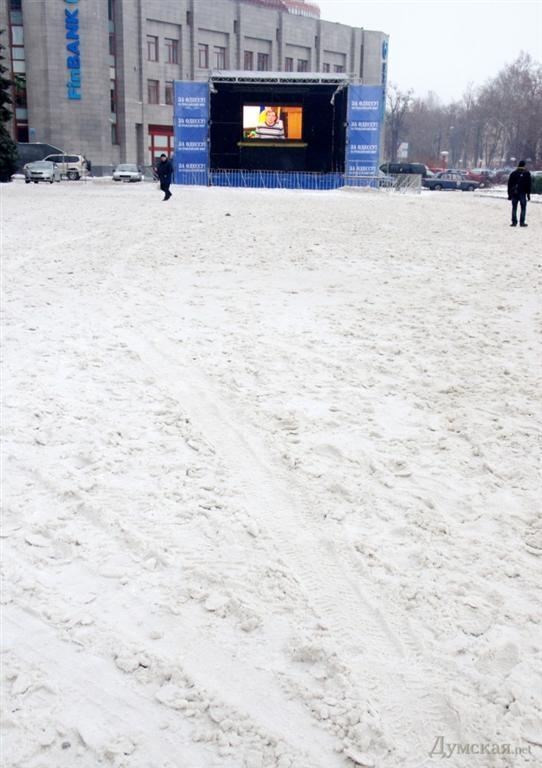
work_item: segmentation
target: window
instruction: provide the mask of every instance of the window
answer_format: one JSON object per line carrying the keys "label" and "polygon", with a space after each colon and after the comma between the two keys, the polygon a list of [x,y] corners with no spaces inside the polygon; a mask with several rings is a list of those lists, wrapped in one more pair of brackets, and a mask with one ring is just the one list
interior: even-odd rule
{"label": "window", "polygon": [[111,56],[115,56],[115,37],[114,33],[110,33],[109,36],[109,53]]}
{"label": "window", "polygon": [[117,124],[112,122],[111,127],[111,143],[115,145],[119,143],[118,138]]}
{"label": "window", "polygon": [[15,98],[15,105],[18,107],[27,107],[26,81],[26,76],[20,76],[14,84]]}
{"label": "window", "polygon": [[257,71],[268,71],[269,69],[270,58],[269,54],[265,53],[258,53],[257,58]]}
{"label": "window", "polygon": [[218,46],[214,46],[214,64],[215,68],[220,69],[226,69],[226,48]]}
{"label": "window", "polygon": [[209,67],[209,46],[206,44],[199,44],[198,49],[198,64],[199,68],[208,69]]}
{"label": "window", "polygon": [[330,68],[330,64],[328,63],[323,63],[323,67],[322,70],[324,73],[328,73],[331,71]]}
{"label": "window", "polygon": [[159,104],[159,81],[150,79],[147,81],[148,93],[148,104]]}
{"label": "window", "polygon": [[298,59],[297,62],[297,71],[300,72],[307,72],[308,70],[308,60],[302,59]]}
{"label": "window", "polygon": [[110,84],[110,109],[111,113],[116,113],[116,81],[111,79]]}
{"label": "window", "polygon": [[10,12],[10,18],[11,24],[18,24],[22,25],[23,21],[22,16],[22,4],[21,0],[10,0],[9,4]]}
{"label": "window", "polygon": [[294,61],[292,57],[286,57],[285,60],[285,71],[289,72],[293,72],[294,66]]}
{"label": "window", "polygon": [[166,62],[169,64],[178,64],[179,62],[178,49],[179,51],[179,41],[175,39],[171,39],[165,38],[166,52]]}
{"label": "window", "polygon": [[20,46],[24,46],[24,34],[22,26],[11,26],[12,45]]}
{"label": "window", "polygon": [[244,71],[250,71],[254,69],[254,53],[251,51],[244,51]]}
{"label": "window", "polygon": [[158,61],[158,37],[150,35],[147,35],[147,61]]}
{"label": "window", "polygon": [[168,105],[172,105],[173,103],[173,81],[166,81],[165,84],[165,104]]}
{"label": "window", "polygon": [[346,70],[345,69],[344,65],[334,65],[334,72],[338,73],[342,73]]}

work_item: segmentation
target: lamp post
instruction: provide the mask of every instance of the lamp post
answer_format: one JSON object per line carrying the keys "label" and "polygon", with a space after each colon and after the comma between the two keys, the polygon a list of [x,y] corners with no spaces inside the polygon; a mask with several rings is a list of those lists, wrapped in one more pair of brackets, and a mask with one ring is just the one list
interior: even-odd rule
{"label": "lamp post", "polygon": [[449,128],[449,132],[450,160],[452,167],[456,167],[455,156],[454,138],[455,134],[455,126],[451,125]]}

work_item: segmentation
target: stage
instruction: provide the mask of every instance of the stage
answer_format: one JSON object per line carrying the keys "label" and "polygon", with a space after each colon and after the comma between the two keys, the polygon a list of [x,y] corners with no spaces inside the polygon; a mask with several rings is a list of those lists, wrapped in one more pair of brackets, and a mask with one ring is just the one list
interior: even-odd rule
{"label": "stage", "polygon": [[207,83],[182,81],[175,84],[175,182],[184,184],[205,183],[205,177],[215,176],[261,180],[258,172],[277,175],[277,183],[264,186],[299,186],[302,182],[284,184],[284,174],[295,173],[298,177],[331,174],[333,186],[337,186],[336,177],[341,174],[376,176],[378,171],[380,139],[383,113],[383,89],[379,86],[366,86],[341,73],[213,72]]}

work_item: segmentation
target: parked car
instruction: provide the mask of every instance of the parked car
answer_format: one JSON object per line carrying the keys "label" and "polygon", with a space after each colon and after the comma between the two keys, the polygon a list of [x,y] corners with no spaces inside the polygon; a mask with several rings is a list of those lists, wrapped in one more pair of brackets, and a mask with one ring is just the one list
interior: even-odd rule
{"label": "parked car", "polygon": [[58,168],[53,162],[41,160],[25,164],[23,169],[25,177],[25,183],[31,183],[29,182],[39,183],[40,181],[52,183],[55,181],[60,182],[61,178],[60,170]]}
{"label": "parked car", "polygon": [[58,154],[50,154],[45,159],[56,164],[60,170],[61,176],[66,177],[71,180],[78,180],[87,174],[87,168],[86,159],[80,155]]}
{"label": "parked car", "polygon": [[113,170],[113,181],[133,182],[144,181],[144,174],[141,168],[134,164],[120,164]]}
{"label": "parked car", "polygon": [[481,186],[479,182],[471,180],[459,173],[444,172],[438,174],[433,178],[427,178],[422,180],[423,187],[433,190],[452,190],[473,191]]}
{"label": "parked car", "polygon": [[542,194],[542,170],[536,170],[531,172],[532,182],[532,194]]}
{"label": "parked car", "polygon": [[380,165],[380,170],[386,174],[396,175],[405,174],[421,175],[424,178],[433,176],[432,172],[426,165],[419,163],[397,162],[391,162]]}
{"label": "parked car", "polygon": [[480,186],[484,187],[489,186],[495,181],[496,176],[495,172],[489,169],[475,168],[467,171],[466,178],[473,181],[479,182]]}
{"label": "parked car", "polygon": [[502,168],[495,169],[493,181],[496,184],[506,184],[509,176],[516,168],[510,167],[504,167]]}

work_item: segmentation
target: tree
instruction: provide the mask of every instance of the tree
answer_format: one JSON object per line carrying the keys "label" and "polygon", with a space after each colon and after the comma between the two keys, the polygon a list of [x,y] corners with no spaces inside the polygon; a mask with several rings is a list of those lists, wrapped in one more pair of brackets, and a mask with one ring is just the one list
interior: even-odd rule
{"label": "tree", "polygon": [[411,106],[412,96],[413,91],[411,89],[406,93],[402,93],[395,84],[390,84],[387,97],[387,132],[386,139],[387,155],[391,161],[396,161],[398,149],[402,138],[401,134],[406,116]]}
{"label": "tree", "polygon": [[424,98],[413,97],[411,90],[406,94],[400,93],[396,86],[391,86],[388,101],[386,136],[387,157],[394,160],[399,141],[409,141],[409,160],[440,166],[447,152],[448,167],[499,166],[512,164],[512,158],[530,160],[533,167],[542,167],[542,66],[525,53],[521,53],[515,62],[504,67],[497,76],[478,88],[470,84],[462,99],[447,105],[442,105],[434,94],[429,94]]}
{"label": "tree", "polygon": [[[17,148],[7,130],[7,124],[11,118],[12,113],[8,107],[12,102],[10,94],[12,83],[5,75],[8,70],[1,63],[5,58],[4,54],[5,46],[0,42],[0,178],[0,182],[10,181],[12,176],[16,169],[17,159]],[[4,33],[5,30],[0,30],[0,35]]]}

